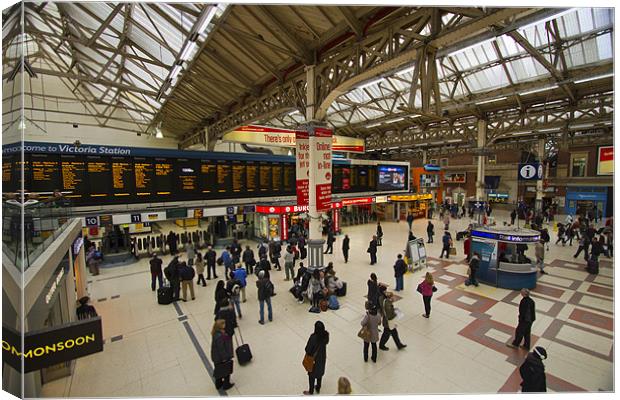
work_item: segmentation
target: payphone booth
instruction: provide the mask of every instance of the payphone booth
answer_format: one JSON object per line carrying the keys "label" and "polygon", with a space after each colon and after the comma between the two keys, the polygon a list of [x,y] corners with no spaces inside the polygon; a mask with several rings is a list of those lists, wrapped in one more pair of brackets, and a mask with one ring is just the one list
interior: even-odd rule
{"label": "payphone booth", "polygon": [[525,288],[531,289],[535,287],[537,282],[537,270],[535,262],[535,245],[540,239],[539,232],[528,229],[509,229],[477,228],[471,231],[472,240],[471,247],[471,252],[480,254],[480,264],[477,274],[477,279],[481,282],[501,288],[518,290]]}

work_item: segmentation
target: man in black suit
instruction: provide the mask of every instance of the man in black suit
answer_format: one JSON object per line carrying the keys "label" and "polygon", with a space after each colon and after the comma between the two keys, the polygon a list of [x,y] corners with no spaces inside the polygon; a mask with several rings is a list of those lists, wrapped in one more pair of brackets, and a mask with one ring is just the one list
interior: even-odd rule
{"label": "man in black suit", "polygon": [[368,250],[367,250],[370,255],[370,264],[373,265],[377,263],[377,256],[376,258],[377,250],[377,236],[373,235],[373,239],[370,241],[369,245]]}
{"label": "man in black suit", "polygon": [[529,290],[524,288],[521,291],[522,298],[519,305],[519,321],[516,329],[514,342],[510,343],[506,343],[508,347],[514,348],[518,347],[522,340],[524,341],[524,345],[522,347],[528,350],[530,349],[531,326],[535,320],[535,304],[528,294],[530,294]]}
{"label": "man in black suit", "polygon": [[348,236],[349,235],[345,235],[344,240],[343,238],[342,249],[343,253],[345,262],[346,264],[348,261],[349,254],[350,244],[349,246],[350,240]]}

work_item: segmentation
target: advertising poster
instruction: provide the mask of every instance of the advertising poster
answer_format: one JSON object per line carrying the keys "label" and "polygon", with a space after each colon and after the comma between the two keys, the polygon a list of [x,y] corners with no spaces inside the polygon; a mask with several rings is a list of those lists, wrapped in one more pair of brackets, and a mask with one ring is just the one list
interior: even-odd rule
{"label": "advertising poster", "polygon": [[331,208],[332,160],[332,131],[327,128],[316,128],[313,140],[315,155],[315,165],[312,167],[316,169],[316,187],[315,187],[317,211],[326,211]]}
{"label": "advertising poster", "polygon": [[597,175],[613,175],[614,171],[614,153],[613,146],[600,146],[598,149]]}
{"label": "advertising poster", "polygon": [[302,206],[309,204],[309,151],[310,149],[308,133],[304,131],[296,131],[296,188],[297,204]]}

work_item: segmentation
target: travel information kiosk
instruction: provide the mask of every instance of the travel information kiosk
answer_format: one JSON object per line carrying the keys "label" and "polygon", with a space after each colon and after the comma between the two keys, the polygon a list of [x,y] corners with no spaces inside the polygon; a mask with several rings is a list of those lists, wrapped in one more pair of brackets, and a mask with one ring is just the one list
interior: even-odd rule
{"label": "travel information kiosk", "polygon": [[478,227],[471,231],[472,240],[471,247],[471,253],[478,253],[480,257],[480,266],[477,273],[477,277],[479,281],[501,288],[519,290],[523,288],[535,288],[537,280],[537,271],[534,245],[540,240],[540,232],[528,229],[499,229]]}

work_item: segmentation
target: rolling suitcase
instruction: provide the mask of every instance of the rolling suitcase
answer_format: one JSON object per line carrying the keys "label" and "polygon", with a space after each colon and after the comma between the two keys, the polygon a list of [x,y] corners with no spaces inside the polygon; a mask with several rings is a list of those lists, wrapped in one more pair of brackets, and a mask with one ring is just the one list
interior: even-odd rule
{"label": "rolling suitcase", "polygon": [[[241,341],[241,345],[237,347],[235,351],[238,362],[240,365],[244,365],[250,362],[252,358],[252,354],[249,345],[244,343],[240,328],[238,327],[239,334]],[[236,335],[235,336],[235,340],[237,340]],[[239,344],[238,340],[236,344]]]}
{"label": "rolling suitcase", "polygon": [[341,288],[337,288],[335,292],[338,297],[341,297],[346,295],[347,289],[347,283],[343,281],[342,283],[342,287]]}
{"label": "rolling suitcase", "polygon": [[164,282],[164,286],[160,287],[157,291],[157,296],[158,304],[167,305],[172,303],[173,301],[173,289],[168,283]]}

